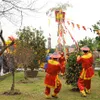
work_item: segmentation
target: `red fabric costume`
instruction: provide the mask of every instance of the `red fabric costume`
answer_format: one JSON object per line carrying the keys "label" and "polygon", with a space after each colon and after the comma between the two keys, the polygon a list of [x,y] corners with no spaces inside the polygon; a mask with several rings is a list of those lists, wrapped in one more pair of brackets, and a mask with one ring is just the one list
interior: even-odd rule
{"label": "red fabric costume", "polygon": [[59,61],[61,65],[63,72],[65,72],[65,59],[64,54],[61,54],[61,58],[60,56]]}
{"label": "red fabric costume", "polygon": [[46,70],[46,74],[44,84],[45,82],[46,88],[45,89],[45,93],[46,95],[50,95],[50,88],[54,88],[54,93],[57,94],[58,94],[61,88],[61,83],[59,78],[58,77],[58,73],[60,72],[64,73],[60,63],[58,61],[51,59],[52,60],[48,60],[48,66]]}
{"label": "red fabric costume", "polygon": [[82,64],[82,72],[81,70],[80,76],[78,80],[78,86],[80,90],[80,91],[84,91],[84,89],[90,90],[91,86],[91,78],[92,78],[94,74],[94,70],[92,65],[93,63],[93,58],[92,54],[88,52],[89,53],[87,53],[82,56],[78,58],[77,57],[77,62]]}

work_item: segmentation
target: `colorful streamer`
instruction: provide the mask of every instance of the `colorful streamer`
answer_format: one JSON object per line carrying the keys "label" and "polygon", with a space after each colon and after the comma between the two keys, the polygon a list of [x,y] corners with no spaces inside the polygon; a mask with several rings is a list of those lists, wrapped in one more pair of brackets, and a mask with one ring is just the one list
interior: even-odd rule
{"label": "colorful streamer", "polygon": [[75,25],[80,31],[81,28],[86,31],[88,29],[86,27],[79,24],[75,24],[74,22],[70,22],[68,19],[67,23],[68,25],[72,25],[73,28],[75,28]]}
{"label": "colorful streamer", "polygon": [[69,30],[65,25],[64,23],[65,30],[66,29],[67,30],[69,34],[73,41],[74,43],[75,41],[75,44],[79,52],[79,48],[78,43],[77,43]]}

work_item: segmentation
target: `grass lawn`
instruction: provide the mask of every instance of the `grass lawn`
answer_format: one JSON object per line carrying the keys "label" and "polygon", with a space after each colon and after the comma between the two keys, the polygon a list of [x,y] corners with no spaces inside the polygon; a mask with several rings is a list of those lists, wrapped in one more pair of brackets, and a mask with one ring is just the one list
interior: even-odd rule
{"label": "grass lawn", "polygon": [[[34,82],[32,83],[26,83],[28,84],[23,83],[19,83],[20,80],[23,80],[23,72],[18,72],[20,73],[16,73],[15,79],[16,79],[15,89],[19,89],[20,90],[22,94],[18,95],[3,95],[2,93],[5,91],[9,90],[11,86],[12,81],[12,77],[10,76],[9,76],[5,79],[2,81],[0,81],[0,100],[46,100],[45,98],[44,91],[45,87],[44,84],[44,80],[45,72],[39,72],[38,76],[36,78],[32,79],[32,78],[28,80],[30,80]],[[92,80],[92,92],[89,96],[88,94],[87,97],[81,97],[79,92],[75,92],[71,91],[72,87],[69,85],[65,84],[65,80],[62,77],[60,78],[62,82],[62,88],[59,94],[59,98],[56,100],[100,100],[100,78],[96,72],[95,75],[93,79]],[[48,99],[51,100],[55,100],[55,98],[50,98],[52,99]]]}

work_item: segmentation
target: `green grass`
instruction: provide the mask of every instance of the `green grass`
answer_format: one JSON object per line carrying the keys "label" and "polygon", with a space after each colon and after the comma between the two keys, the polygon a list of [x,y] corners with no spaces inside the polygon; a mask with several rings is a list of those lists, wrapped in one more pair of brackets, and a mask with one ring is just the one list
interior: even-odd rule
{"label": "green grass", "polygon": [[[2,81],[0,83],[0,100],[46,100],[45,98],[44,91],[45,87],[44,84],[44,80],[45,72],[39,72],[38,76],[36,78],[32,79],[32,78],[28,80],[30,80],[34,82],[32,83],[23,84],[25,83],[19,83],[20,80],[23,80],[23,72],[18,72],[18,74],[17,72],[15,76],[16,80],[15,89],[19,89],[20,90],[22,94],[18,95],[3,95],[2,93],[5,91],[9,90],[11,86],[12,78],[13,77],[9,76]],[[81,97],[79,92],[75,92],[71,91],[72,87],[69,85],[65,84],[65,80],[62,77],[60,78],[62,82],[62,88],[59,94],[59,98],[57,100],[100,100],[100,78],[97,73],[97,71],[93,79],[92,80],[92,92],[89,96],[88,94],[87,97]],[[51,98],[53,99],[49,99],[51,100],[55,100],[57,99]]]}

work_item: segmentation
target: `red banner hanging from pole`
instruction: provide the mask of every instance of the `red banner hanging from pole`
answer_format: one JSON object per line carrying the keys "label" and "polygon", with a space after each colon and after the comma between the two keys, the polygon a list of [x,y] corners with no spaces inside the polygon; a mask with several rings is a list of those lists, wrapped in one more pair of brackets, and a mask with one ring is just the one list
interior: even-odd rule
{"label": "red banner hanging from pole", "polygon": [[55,18],[56,22],[64,22],[65,20],[65,12],[59,11],[55,11]]}

